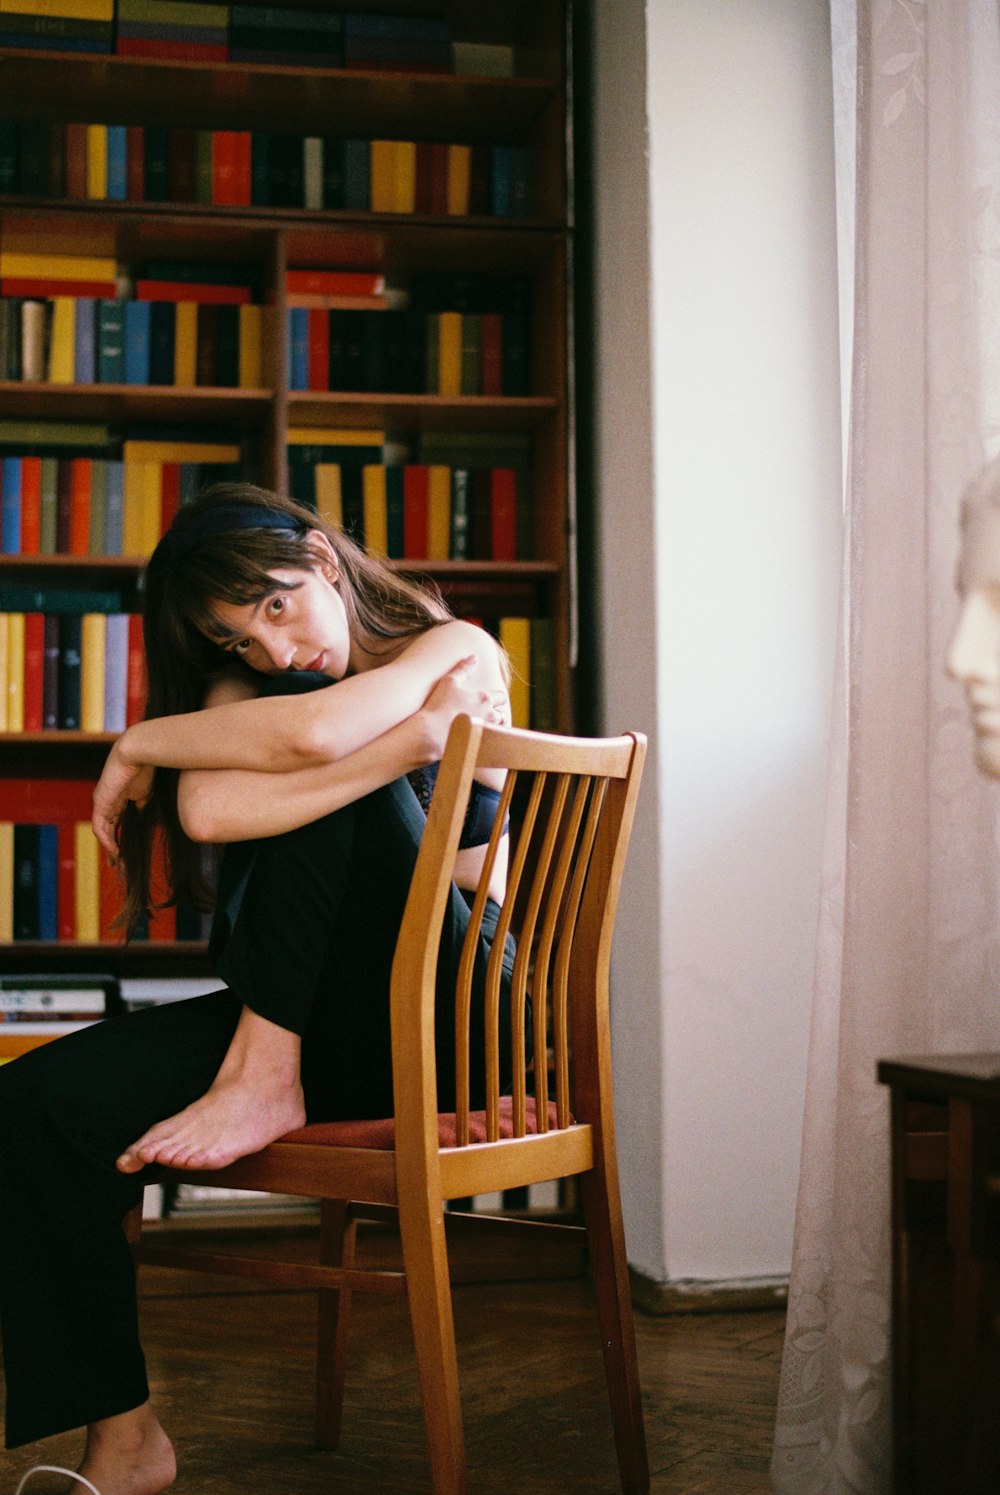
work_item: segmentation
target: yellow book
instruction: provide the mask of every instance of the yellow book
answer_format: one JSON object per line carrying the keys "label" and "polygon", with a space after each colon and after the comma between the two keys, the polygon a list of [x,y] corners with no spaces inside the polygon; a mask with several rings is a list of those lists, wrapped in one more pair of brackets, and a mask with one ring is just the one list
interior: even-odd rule
{"label": "yellow book", "polygon": [[176,440],[147,440],[131,439],[123,441],[123,457],[125,462],[157,462],[234,463],[240,460],[239,445]]}
{"label": "yellow book", "polygon": [[21,14],[102,21],[111,21],[114,17],[114,0],[0,0],[0,14]]}
{"label": "yellow book", "polygon": [[14,842],[12,822],[0,822],[0,944],[10,943],[13,939]]}
{"label": "yellow book", "polygon": [[339,530],[343,528],[343,518],[340,465],[333,463],[318,463],[314,469],[314,475],[316,506],[319,516],[331,527]]}
{"label": "yellow book", "polygon": [[150,556],[161,536],[163,515],[162,506],[163,463],[147,461],[140,463],[141,504],[140,509],[139,554],[144,557]]}
{"label": "yellow book", "polygon": [[0,277],[66,280],[113,281],[117,274],[117,261],[113,258],[68,254],[47,254],[0,250]]}
{"label": "yellow book", "polygon": [[74,879],[76,940],[97,942],[100,932],[100,848],[89,822],[77,822],[74,827],[74,840],[75,860]]}
{"label": "yellow book", "polygon": [[369,429],[318,427],[289,427],[286,442],[290,445],[339,445],[382,446],[385,442],[385,429]]}
{"label": "yellow book", "polygon": [[363,515],[365,546],[368,551],[382,557],[388,557],[388,529],[385,468],[382,464],[365,464],[362,469]]}
{"label": "yellow book", "polygon": [[9,614],[0,612],[0,732],[6,731],[8,722],[9,637]]}
{"label": "yellow book", "polygon": [[75,380],[75,328],[76,306],[75,298],[68,296],[56,296],[52,298],[52,314],[47,375],[48,381],[58,384],[73,384]]}
{"label": "yellow book", "polygon": [[530,728],[531,662],[531,621],[527,618],[505,618],[500,619],[499,635],[501,644],[507,652],[511,668],[510,695],[513,727]]}
{"label": "yellow book", "polygon": [[412,141],[396,141],[395,145],[394,158],[394,195],[395,211],[403,213],[413,213],[415,209],[416,177],[416,143]]}
{"label": "yellow book", "polygon": [[262,328],[263,306],[249,304],[239,306],[239,388],[256,389],[262,387]]}
{"label": "yellow book", "polygon": [[7,615],[7,732],[20,732],[24,730],[24,673],[25,617],[23,613],[12,612]]}
{"label": "yellow book", "polygon": [[97,733],[104,732],[104,712],[106,645],[106,615],[102,613],[88,613],[83,615],[81,625],[81,727],[83,731]]}
{"label": "yellow book", "polygon": [[428,467],[428,542],[427,559],[432,560],[448,560],[450,552],[451,497],[451,470],[448,466],[433,464]]}
{"label": "yellow book", "polygon": [[390,140],[371,140],[370,145],[370,208],[372,212],[395,212],[396,190],[395,158],[397,142]]}
{"label": "yellow book", "polygon": [[174,370],[174,384],[179,387],[192,388],[196,386],[197,340],[197,302],[182,302],[176,303],[175,324]]}
{"label": "yellow book", "polygon": [[441,312],[438,321],[438,393],[444,396],[458,396],[461,392],[462,317],[460,312]]}
{"label": "yellow book", "polygon": [[123,555],[144,557],[150,555],[159,537],[162,517],[162,463],[126,457],[124,469],[123,524],[123,544],[122,551]]}
{"label": "yellow book", "polygon": [[471,147],[466,145],[449,144],[447,156],[447,210],[450,215],[467,215],[469,210],[471,166]]}
{"label": "yellow book", "polygon": [[99,124],[87,124],[86,129],[86,173],[87,195],[88,199],[105,200],[108,195],[108,143],[107,126]]}

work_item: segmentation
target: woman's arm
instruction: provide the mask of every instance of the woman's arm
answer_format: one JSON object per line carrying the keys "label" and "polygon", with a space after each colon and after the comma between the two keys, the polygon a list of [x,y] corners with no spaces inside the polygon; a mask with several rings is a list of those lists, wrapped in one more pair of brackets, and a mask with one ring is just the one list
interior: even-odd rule
{"label": "woman's arm", "polygon": [[234,701],[195,712],[143,721],[128,729],[114,746],[123,766],[154,766],[178,768],[237,769],[282,773],[335,761],[373,741],[420,709],[435,682],[463,658],[474,654],[479,662],[483,684],[491,688],[499,670],[493,639],[474,625],[455,620],[417,636],[396,659],[336,682],[331,688],[303,695]]}
{"label": "woman's arm", "polygon": [[452,721],[462,712],[498,722],[507,717],[503,705],[490,693],[471,684],[477,661],[471,657],[462,661],[439,680],[420,710],[372,742],[333,763],[279,775],[238,770],[192,770],[181,773],[177,804],[184,830],[193,840],[220,843],[281,834],[310,822],[372,792],[420,766],[439,760],[443,753]]}

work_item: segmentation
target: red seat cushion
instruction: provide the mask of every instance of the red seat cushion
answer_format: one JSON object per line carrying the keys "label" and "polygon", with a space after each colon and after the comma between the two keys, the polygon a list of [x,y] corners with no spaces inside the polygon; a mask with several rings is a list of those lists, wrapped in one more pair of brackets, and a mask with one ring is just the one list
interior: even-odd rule
{"label": "red seat cushion", "polygon": [[[378,1120],[314,1123],[290,1132],[280,1139],[280,1143],[306,1143],[310,1145],[378,1150],[395,1150],[395,1120],[391,1117]],[[445,1113],[438,1116],[438,1135],[440,1148],[457,1147],[455,1113]],[[514,1136],[512,1097],[506,1096],[499,1100],[499,1136],[507,1140]],[[470,1143],[486,1143],[487,1136],[485,1111],[469,1113]],[[529,1096],[526,1101],[526,1133],[538,1133],[535,1099]],[[555,1130],[557,1125],[555,1102],[549,1102],[548,1109],[549,1130]]]}

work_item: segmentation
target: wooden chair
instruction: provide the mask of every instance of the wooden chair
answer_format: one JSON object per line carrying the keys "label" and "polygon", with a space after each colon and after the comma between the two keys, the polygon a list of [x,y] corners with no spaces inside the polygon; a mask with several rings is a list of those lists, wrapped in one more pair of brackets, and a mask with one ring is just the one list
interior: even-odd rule
{"label": "wooden chair", "polygon": [[[320,1264],[292,1265],[145,1243],[139,1258],[168,1265],[270,1279],[319,1290],[317,1443],[337,1447],[351,1293],[363,1290],[407,1290],[435,1495],[464,1495],[467,1484],[445,1232],[444,1201],[571,1176],[579,1180],[622,1487],[627,1495],[642,1495],[649,1483],[615,1155],[608,1005],[612,930],[645,750],[642,736],[587,740],[487,727],[464,716],[451,729],[395,953],[391,997],[395,1116],[384,1122],[311,1124],[220,1171],[176,1176],[229,1187],[304,1195],[322,1200]],[[437,1113],[434,1031],[436,951],[470,785],[476,768],[504,768],[507,776],[460,966],[456,994],[457,1101],[454,1115]],[[513,805],[508,883],[485,985],[487,1047],[485,1112],[470,1112],[469,1044],[472,949],[505,819]],[[398,1209],[404,1273],[369,1272],[355,1265],[355,1229],[367,1206]],[[497,1031],[501,952],[512,921],[519,931],[512,987],[513,1086],[510,1096],[500,1095]],[[526,1063],[523,1014],[530,996],[535,1053],[550,1062]],[[528,1224],[543,1237],[548,1226]]]}

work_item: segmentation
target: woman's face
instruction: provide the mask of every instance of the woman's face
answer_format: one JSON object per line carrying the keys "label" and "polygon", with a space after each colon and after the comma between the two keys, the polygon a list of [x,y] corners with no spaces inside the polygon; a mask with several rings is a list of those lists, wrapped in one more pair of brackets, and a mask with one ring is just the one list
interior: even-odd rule
{"label": "woman's face", "polygon": [[336,584],[338,577],[335,554],[321,535],[321,566],[314,570],[277,569],[271,573],[277,589],[256,604],[240,605],[218,602],[213,611],[226,635],[222,647],[254,669],[267,675],[292,670],[306,670],[322,673],[339,680],[347,673],[351,660],[351,639],[346,611]]}
{"label": "woman's face", "polygon": [[959,618],[948,653],[948,668],[951,675],[965,686],[976,735],[976,756],[979,767],[992,776],[1000,777],[1000,583],[973,587],[965,593]]}

